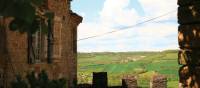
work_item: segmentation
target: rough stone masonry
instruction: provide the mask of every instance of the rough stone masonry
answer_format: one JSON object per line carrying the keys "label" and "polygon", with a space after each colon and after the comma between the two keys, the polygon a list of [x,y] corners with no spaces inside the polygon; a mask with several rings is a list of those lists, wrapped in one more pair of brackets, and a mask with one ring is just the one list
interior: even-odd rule
{"label": "rough stone masonry", "polygon": [[178,40],[180,48],[179,55],[178,53],[179,64],[183,66],[179,68],[179,88],[200,88],[200,0],[178,0],[178,6],[179,4],[178,11],[178,23],[180,24],[178,28]]}
{"label": "rough stone masonry", "polygon": [[162,75],[154,75],[151,80],[150,83],[150,88],[167,88],[167,80],[166,76]]}
{"label": "rough stone masonry", "polygon": [[[28,64],[28,46],[27,41],[28,43],[28,37],[26,33],[22,34],[18,32],[11,31],[8,29],[9,19],[1,19],[0,22],[1,25],[7,26],[4,30],[0,30],[0,77],[0,86],[4,86],[4,88],[9,88],[10,82],[14,80],[16,74],[21,74],[24,78],[28,72],[33,71],[37,71],[35,72],[45,69],[48,74],[50,78],[51,79],[66,78],[67,82],[68,88],[74,88],[76,84],[77,80],[77,31],[77,27],[82,21],[82,17],[72,12],[70,8],[70,2],[73,0],[47,0],[46,4],[47,8],[48,9],[53,12],[54,12],[55,16],[53,23],[53,44],[52,61],[53,62],[49,64],[47,61],[46,52],[47,43],[46,45],[47,38],[43,36],[37,37],[37,35],[34,39],[35,43],[33,44],[39,44],[41,45],[37,47],[43,47],[43,49],[45,49],[40,51],[40,55],[42,52],[43,56],[43,57],[39,59],[36,59],[34,63],[30,64],[29,62]],[[37,42],[39,39],[42,44],[41,44]],[[38,51],[39,53],[39,50],[35,50]]]}

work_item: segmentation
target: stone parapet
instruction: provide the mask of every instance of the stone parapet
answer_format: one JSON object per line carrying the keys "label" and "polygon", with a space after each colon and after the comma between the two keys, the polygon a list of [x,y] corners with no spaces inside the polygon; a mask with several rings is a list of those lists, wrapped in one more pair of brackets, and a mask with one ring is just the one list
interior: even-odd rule
{"label": "stone parapet", "polygon": [[150,82],[150,88],[167,88],[167,78],[164,76],[160,75],[157,75],[153,76]]}
{"label": "stone parapet", "polygon": [[135,76],[127,75],[128,76],[124,76],[122,79],[122,87],[125,88],[138,88],[137,80]]}
{"label": "stone parapet", "polygon": [[93,83],[92,87],[95,88],[107,88],[108,87],[108,83],[107,72],[93,72]]}

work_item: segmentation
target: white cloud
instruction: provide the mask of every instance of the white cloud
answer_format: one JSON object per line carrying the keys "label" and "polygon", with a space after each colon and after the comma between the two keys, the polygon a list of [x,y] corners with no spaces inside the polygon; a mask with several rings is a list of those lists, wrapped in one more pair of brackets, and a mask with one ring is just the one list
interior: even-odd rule
{"label": "white cloud", "polygon": [[[151,51],[149,50],[154,50],[159,51],[157,50],[172,49],[176,49],[178,48],[177,39],[177,25],[173,24],[167,24],[155,23],[151,23],[144,26],[137,27],[128,29],[123,31],[111,34],[106,35],[99,37],[78,42],[79,44],[79,51],[94,51],[98,52],[103,51],[132,51],[130,50],[137,51],[142,50],[142,51],[146,50]],[[95,28],[98,28],[95,33],[100,34],[101,34],[101,29],[100,31],[101,26]],[[113,29],[108,29],[110,28],[103,30],[104,31],[115,30]],[[81,48],[85,46],[87,46],[87,48],[81,49]],[[90,30],[85,29],[86,32],[89,32]],[[164,44],[162,45],[164,46],[159,46],[160,43]],[[92,25],[89,29],[93,28],[93,26]]]}
{"label": "white cloud", "polygon": [[[150,51],[155,50],[157,51],[167,49],[176,49],[178,48],[177,39],[177,24],[173,23],[152,22],[147,24],[142,25],[115,33],[106,35],[99,37],[91,39],[80,41],[78,43],[78,51],[83,52],[91,52],[112,51],[142,51],[146,50]],[[145,17],[142,17],[137,14],[134,8],[128,8],[129,4],[130,4],[130,0],[105,0],[104,6],[100,12],[99,21],[95,22],[82,22],[78,28],[78,39],[84,38],[95,35],[101,35],[107,32],[109,32],[114,30],[118,30],[120,29],[115,29],[112,27],[123,26],[130,26],[135,24],[139,21],[143,21],[149,18],[150,17],[154,17],[175,9],[177,8],[174,0],[140,0],[141,4],[142,5],[144,9],[146,14]],[[157,20],[156,21],[173,19],[172,20],[176,19],[176,14],[173,14]]]}
{"label": "white cloud", "polygon": [[128,8],[130,0],[106,0],[104,4],[104,6],[101,12],[100,11],[100,16],[102,24],[106,25],[107,26],[111,26],[120,25],[129,26],[136,23],[136,22],[139,18],[139,17],[134,8]]}
{"label": "white cloud", "polygon": [[[178,1],[170,0],[139,0],[142,6],[143,6],[146,13],[146,17],[153,17],[169,12],[177,9],[177,4],[176,2]],[[165,18],[162,20],[166,19],[164,20],[169,19],[174,19],[177,17],[173,15],[175,14],[172,14],[170,15],[166,18]]]}

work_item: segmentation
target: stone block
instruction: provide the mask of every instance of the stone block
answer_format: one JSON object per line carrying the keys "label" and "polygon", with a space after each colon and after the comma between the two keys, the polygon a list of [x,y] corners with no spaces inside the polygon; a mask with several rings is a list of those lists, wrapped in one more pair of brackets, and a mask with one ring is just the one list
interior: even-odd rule
{"label": "stone block", "polygon": [[132,76],[128,75],[124,77],[123,76],[122,83],[122,87],[125,88],[138,88],[137,79],[136,80],[135,76]]}
{"label": "stone block", "polygon": [[187,66],[182,66],[179,70],[179,87],[181,88],[185,88],[190,84],[188,83],[191,75],[191,73],[189,71],[189,67]]}
{"label": "stone block", "polygon": [[150,82],[150,88],[167,88],[167,78],[165,76],[161,75],[157,75],[153,76]]}
{"label": "stone block", "polygon": [[193,49],[189,50],[188,49],[184,50],[180,50],[178,54],[178,58],[179,64],[184,65],[200,65],[200,52],[197,48],[197,50]]}
{"label": "stone block", "polygon": [[200,67],[198,66],[192,66],[188,65],[190,66],[185,65],[183,66],[179,69],[179,88],[199,88],[200,84],[200,78],[199,80],[200,76]]}
{"label": "stone block", "polygon": [[186,53],[188,51],[179,51],[178,56],[178,63],[181,65],[186,65],[187,64],[189,60],[187,59],[189,59]]}
{"label": "stone block", "polygon": [[93,83],[92,87],[95,88],[107,88],[108,84],[107,72],[93,72]]}
{"label": "stone block", "polygon": [[178,5],[183,6],[194,5],[192,4],[200,3],[200,1],[198,0],[178,0]]}
{"label": "stone block", "polygon": [[178,39],[179,45],[181,49],[184,48],[200,48],[200,24],[194,24],[192,25],[180,25],[178,29]]}
{"label": "stone block", "polygon": [[189,24],[196,23],[200,23],[200,4],[194,4],[194,5],[182,7],[178,7],[178,23],[181,24]]}

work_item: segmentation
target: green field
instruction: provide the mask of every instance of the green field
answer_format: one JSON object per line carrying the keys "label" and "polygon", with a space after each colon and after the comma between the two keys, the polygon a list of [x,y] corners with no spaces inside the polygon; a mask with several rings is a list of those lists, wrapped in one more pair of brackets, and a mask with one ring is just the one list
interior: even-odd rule
{"label": "green field", "polygon": [[179,66],[177,60],[177,51],[173,50],[167,50],[169,51],[157,52],[127,52],[113,53],[109,52],[101,53],[79,53],[78,56],[78,83],[92,83],[92,72],[108,72],[108,78],[109,86],[114,86],[121,85],[121,78],[125,75],[134,75],[137,77],[139,86],[143,88],[148,88],[149,86],[149,82],[152,76],[156,74],[162,74],[167,76],[168,78],[168,88],[177,88],[178,86],[178,70]]}

